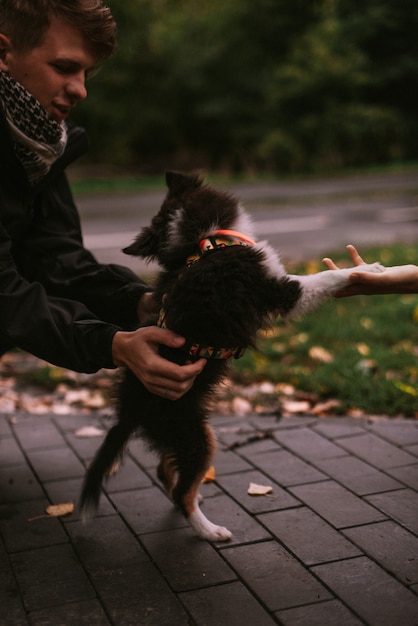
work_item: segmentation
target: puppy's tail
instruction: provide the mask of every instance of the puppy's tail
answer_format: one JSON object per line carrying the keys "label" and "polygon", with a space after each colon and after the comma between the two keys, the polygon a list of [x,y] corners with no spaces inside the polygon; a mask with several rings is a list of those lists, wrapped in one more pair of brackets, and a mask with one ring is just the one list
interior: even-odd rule
{"label": "puppy's tail", "polygon": [[132,433],[132,428],[127,425],[118,423],[110,429],[104,441],[87,471],[80,496],[79,509],[80,516],[82,521],[86,521],[93,517],[98,507],[103,479],[109,477],[113,468],[121,462],[124,449],[129,438]]}

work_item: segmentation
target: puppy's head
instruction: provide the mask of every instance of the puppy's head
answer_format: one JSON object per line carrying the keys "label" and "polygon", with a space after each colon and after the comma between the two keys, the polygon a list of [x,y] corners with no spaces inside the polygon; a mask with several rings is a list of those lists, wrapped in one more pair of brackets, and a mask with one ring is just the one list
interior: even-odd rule
{"label": "puppy's head", "polygon": [[166,179],[168,192],[159,212],[152,220],[150,226],[143,228],[132,245],[124,249],[124,253],[157,261],[162,265],[168,267],[172,265],[184,262],[195,249],[200,240],[215,230],[222,229],[239,229],[238,221],[244,221],[248,231],[249,221],[243,218],[243,213],[236,199],[229,194],[204,184],[203,179],[200,175],[175,172],[166,172]]}

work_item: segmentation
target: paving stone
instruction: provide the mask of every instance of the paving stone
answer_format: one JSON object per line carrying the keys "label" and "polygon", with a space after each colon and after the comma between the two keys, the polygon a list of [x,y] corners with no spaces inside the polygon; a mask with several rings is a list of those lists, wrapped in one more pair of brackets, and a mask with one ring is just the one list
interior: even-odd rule
{"label": "paving stone", "polygon": [[25,450],[32,450],[45,449],[65,446],[65,440],[55,425],[51,421],[38,417],[36,422],[30,418],[24,418],[20,420],[14,425],[13,429],[16,437]]}
{"label": "paving stone", "polygon": [[251,442],[235,450],[235,453],[246,459],[250,460],[266,453],[274,451],[282,450],[282,448],[275,440],[268,438],[270,439],[263,439]]}
{"label": "paving stone", "polygon": [[123,464],[116,474],[112,475],[107,482],[104,483],[104,488],[107,493],[113,493],[119,491],[131,490],[151,486],[152,483],[148,475],[142,470],[138,466],[128,455],[124,459]]}
{"label": "paving stone", "polygon": [[231,583],[190,592],[180,594],[180,598],[195,621],[194,623],[209,626],[218,626],[222,625],[235,626],[241,626],[245,624],[261,626],[272,626],[277,623],[256,600],[242,583],[238,582]]}
{"label": "paving stone", "polygon": [[211,545],[207,542],[195,537],[192,530],[188,528],[140,536],[141,540],[149,554],[173,589],[177,591],[184,591],[232,581],[237,579],[235,574]]}
{"label": "paving stone", "polygon": [[10,418],[10,415],[5,415],[0,413],[0,437],[8,437],[12,436],[12,432],[11,427],[9,422]]}
{"label": "paving stone", "polygon": [[397,524],[391,521],[387,521],[348,529],[342,532],[368,555],[407,585],[418,583],[418,538]]}
{"label": "paving stone", "polygon": [[405,446],[413,444],[418,444],[418,425],[416,420],[402,420],[401,422],[396,420],[384,420],[380,419],[369,424],[369,430],[377,434],[390,442],[401,446]]}
{"label": "paving stone", "polygon": [[30,616],[31,626],[111,626],[111,622],[108,619],[99,601],[95,600],[89,600],[85,601],[72,603],[31,612]]}
{"label": "paving stone", "polygon": [[348,436],[352,436],[356,434],[364,434],[365,430],[361,425],[361,419],[359,425],[354,424],[351,419],[347,420],[341,417],[335,419],[329,418],[320,420],[314,425],[313,430],[318,433],[332,440],[333,440]]}
{"label": "paving stone", "polygon": [[271,433],[275,430],[279,428],[280,418],[276,415],[272,415],[259,414],[252,416],[248,420],[252,427],[261,433]]}
{"label": "paving stone", "polygon": [[301,428],[293,430],[279,431],[275,433],[275,437],[279,443],[305,459],[311,461],[320,458],[334,458],[345,455],[344,450],[310,428]]}
{"label": "paving stone", "polygon": [[332,600],[286,610],[278,612],[277,616],[283,626],[337,626],[362,626],[364,622],[360,620],[338,600]]}
{"label": "paving stone", "polygon": [[1,468],[5,467],[9,465],[14,465],[18,464],[21,465],[26,462],[24,455],[16,441],[13,437],[4,437],[4,436],[0,438],[0,466]]}
{"label": "paving stone", "polygon": [[326,479],[326,475],[310,465],[306,463],[287,450],[280,449],[276,451],[267,452],[263,455],[259,455],[251,458],[252,462],[262,471],[280,485],[286,487],[293,485],[312,483]]}
{"label": "paving stone", "polygon": [[[45,491],[50,499],[52,504],[57,504],[67,502],[75,502],[75,507],[74,511],[71,515],[60,518],[63,523],[71,522],[79,519],[78,504],[83,481],[82,477],[73,479],[49,482],[44,484]],[[106,495],[102,493],[100,498],[98,510],[94,517],[114,514],[115,510]]]}
{"label": "paving stone", "polygon": [[212,522],[219,525],[227,527],[233,535],[231,541],[226,543],[222,542],[216,545],[222,548],[223,546],[262,540],[270,538],[270,534],[259,524],[255,518],[247,513],[242,507],[237,504],[228,496],[222,494],[209,498],[202,503],[201,508],[207,518]]}
{"label": "paving stone", "polygon": [[316,566],[313,570],[325,584],[329,586],[345,604],[365,621],[368,626],[416,626],[418,611],[418,597],[408,590],[376,564],[366,557],[359,557],[354,559]]}
{"label": "paving stone", "polygon": [[137,490],[110,494],[110,499],[116,508],[136,534],[143,534],[156,532],[189,526],[184,518],[165,494],[156,486]]}
{"label": "paving stone", "polygon": [[318,418],[313,416],[294,415],[290,416],[284,416],[279,419],[277,426],[278,429],[288,429],[301,428],[305,426],[314,426],[318,422]]}
{"label": "paving stone", "polygon": [[409,445],[404,448],[408,453],[412,454],[417,457],[418,457],[418,444],[413,444],[415,445]]}
{"label": "paving stone", "polygon": [[330,480],[324,482],[308,485],[290,488],[291,492],[331,524],[337,528],[341,528],[378,521],[386,517],[380,512],[362,500],[334,481]]}
{"label": "paving stone", "polygon": [[[250,513],[258,513],[287,508],[296,506],[300,506],[300,502],[279,486],[267,476],[256,470],[254,470],[218,477],[217,482],[242,506]],[[273,489],[272,493],[265,496],[255,496],[247,494],[248,488],[250,483],[267,486],[271,486]]]}
{"label": "paving stone", "polygon": [[264,433],[262,433],[253,427],[250,422],[241,422],[233,426],[225,426],[215,429],[216,436],[219,443],[219,447],[222,449],[226,449],[231,450],[246,445],[252,441],[264,436]]}
{"label": "paving stone", "polygon": [[[0,442],[0,532],[0,626],[5,613],[9,621],[4,626],[77,626],[81,624],[111,626],[186,626],[206,626],[279,623],[285,626],[374,626],[417,625],[418,576],[416,564],[418,524],[417,463],[418,447],[415,436],[416,421],[296,417],[279,420],[259,416],[215,418],[216,428],[236,439],[236,432],[227,429],[246,428],[239,445],[258,430],[273,429],[277,440],[262,439],[228,450],[220,448],[215,459],[216,481],[202,485],[202,510],[212,521],[229,527],[234,534],[233,541],[213,544],[198,539],[156,481],[157,457],[148,451],[142,440],[134,440],[123,471],[109,485],[109,498],[103,493],[98,514],[89,524],[80,524],[77,511],[72,516],[25,521],[42,513],[48,503],[45,492],[53,504],[77,499],[85,472],[85,463],[100,445],[100,438],[80,439],[75,437],[75,429],[92,424],[107,428],[110,422],[101,415],[18,416],[15,426],[0,416],[0,437],[10,443],[6,449]],[[256,498],[247,495],[248,482],[272,484],[276,498]],[[19,433],[25,450],[16,445],[14,430]]]}
{"label": "paving stone", "polygon": [[113,623],[118,626],[184,626],[190,622],[183,607],[158,570],[152,563],[141,562],[136,565],[131,564],[118,569],[98,572],[92,576],[93,583],[98,592],[102,602]]}
{"label": "paving stone", "polygon": [[216,471],[216,476],[220,476],[226,474],[252,469],[252,467],[249,463],[232,451],[227,452],[218,449],[214,458],[213,465]]}
{"label": "paving stone", "polygon": [[372,433],[350,437],[339,440],[339,444],[346,450],[364,460],[379,469],[383,469],[401,466],[416,463],[415,457],[401,449],[384,440]]}
{"label": "paving stone", "polygon": [[45,608],[51,606],[95,598],[95,593],[70,544],[64,544],[15,554],[11,556],[12,565],[16,576],[25,608],[29,611]]}
{"label": "paving stone", "polygon": [[144,469],[152,469],[157,467],[158,463],[158,456],[148,448],[147,444],[140,438],[130,440],[128,448],[129,455]]}
{"label": "paving stone", "polygon": [[66,441],[70,444],[70,446],[82,460],[86,462],[85,464],[87,465],[87,461],[90,461],[95,455],[104,439],[105,435],[101,436],[87,437],[79,437],[72,433],[67,433],[65,436]]}
{"label": "paving stone", "polygon": [[1,469],[0,475],[0,502],[4,503],[24,501],[31,499],[38,499],[43,497],[44,493],[34,474],[27,465],[13,465]]}
{"label": "paving stone", "polygon": [[348,541],[338,532],[312,511],[304,506],[300,508],[259,515],[258,519],[294,554],[307,565],[311,565],[360,555],[360,551]]}
{"label": "paving stone", "polygon": [[49,503],[45,498],[40,500],[32,500],[28,502],[17,502],[0,506],[0,532],[7,549],[11,553],[23,551],[67,542],[68,538],[62,527],[60,521],[56,518],[50,517],[45,514],[45,510]]}
{"label": "paving stone", "polygon": [[358,495],[366,495],[396,489],[402,487],[400,483],[373,467],[358,458],[350,456],[346,456],[335,459],[319,459],[314,462],[317,467],[330,477],[337,481]]}
{"label": "paving stone", "polygon": [[399,481],[403,482],[406,485],[417,491],[418,491],[418,464],[414,465],[411,465],[395,468],[388,469],[385,471]]}
{"label": "paving stone", "polygon": [[[28,626],[28,622],[24,608],[19,594],[19,590],[11,568],[9,558],[0,540],[0,622],[6,626]],[[5,616],[7,616],[8,624],[4,623]]]}
{"label": "paving stone", "polygon": [[53,415],[52,420],[56,425],[60,431],[72,433],[81,428],[87,426],[94,426],[98,428],[103,428],[107,430],[108,426],[104,426],[103,421],[100,417],[91,414],[73,413],[74,414],[58,415]]}
{"label": "paving stone", "polygon": [[83,477],[85,473],[85,468],[73,452],[66,446],[61,448],[55,448],[47,450],[42,450],[28,451],[28,457],[36,473],[41,481],[59,480],[69,478]]}
{"label": "paving stone", "polygon": [[269,541],[228,549],[223,549],[222,555],[245,583],[271,611],[277,611],[283,609],[321,601],[331,597],[328,591],[295,559],[280,545],[273,541]]}
{"label": "paving stone", "polygon": [[148,562],[149,558],[134,536],[123,522],[119,516],[113,515],[92,520],[86,523],[76,522],[67,525],[67,529],[75,549],[87,570],[92,574],[104,570],[117,569],[133,563]]}
{"label": "paving stone", "polygon": [[389,516],[393,518],[413,532],[418,534],[418,494],[410,489],[406,489],[380,494],[373,495],[366,498],[369,502]]}

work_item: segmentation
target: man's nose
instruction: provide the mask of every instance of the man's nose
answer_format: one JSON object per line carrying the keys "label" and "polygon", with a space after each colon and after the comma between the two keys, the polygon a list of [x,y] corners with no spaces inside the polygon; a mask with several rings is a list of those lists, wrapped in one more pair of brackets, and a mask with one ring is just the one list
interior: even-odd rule
{"label": "man's nose", "polygon": [[84,73],[80,73],[80,75],[74,76],[68,81],[67,86],[67,92],[73,99],[78,100],[83,100],[87,97],[86,80]]}

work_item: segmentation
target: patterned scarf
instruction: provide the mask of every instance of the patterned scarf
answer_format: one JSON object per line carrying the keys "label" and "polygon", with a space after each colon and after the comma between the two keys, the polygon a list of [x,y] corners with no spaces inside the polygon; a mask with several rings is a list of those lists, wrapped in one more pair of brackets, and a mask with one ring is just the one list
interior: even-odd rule
{"label": "patterned scarf", "polygon": [[30,185],[35,186],[49,171],[52,165],[63,153],[67,142],[67,132],[64,124],[60,124],[51,118],[41,105],[24,87],[7,73],[0,70],[0,104],[2,104],[11,133],[15,152],[26,171]]}

